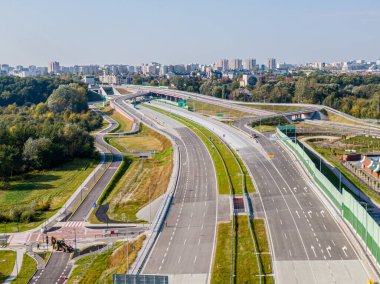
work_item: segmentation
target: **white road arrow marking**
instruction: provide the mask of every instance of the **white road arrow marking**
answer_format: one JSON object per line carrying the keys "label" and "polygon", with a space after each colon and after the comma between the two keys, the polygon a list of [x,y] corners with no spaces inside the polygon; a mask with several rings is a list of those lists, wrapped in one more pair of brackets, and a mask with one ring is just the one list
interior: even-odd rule
{"label": "white road arrow marking", "polygon": [[308,212],[309,217],[312,218],[311,216],[312,212],[310,209]]}
{"label": "white road arrow marking", "polygon": [[330,258],[331,258],[331,252],[330,254],[331,246],[328,246],[326,249],[327,253],[328,253]]}
{"label": "white road arrow marking", "polygon": [[298,212],[299,211],[295,211],[298,217],[299,219],[300,217],[300,216]]}
{"label": "white road arrow marking", "polygon": [[324,218],[324,210],[321,210],[320,212],[323,218]]}
{"label": "white road arrow marking", "polygon": [[317,256],[317,255],[315,251],[314,246],[311,246],[311,248],[315,256],[316,258]]}
{"label": "white road arrow marking", "polygon": [[342,248],[342,249],[346,257],[348,257],[347,252],[346,254],[347,247],[345,246],[343,247]]}

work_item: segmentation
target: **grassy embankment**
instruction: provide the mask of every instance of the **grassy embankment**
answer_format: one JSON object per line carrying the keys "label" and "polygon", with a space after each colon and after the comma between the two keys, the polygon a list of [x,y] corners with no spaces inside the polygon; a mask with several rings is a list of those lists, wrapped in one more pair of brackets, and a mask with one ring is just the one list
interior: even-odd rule
{"label": "grassy embankment", "polygon": [[[272,274],[268,243],[265,232],[264,221],[259,219],[248,222],[248,216],[234,216],[234,227],[231,222],[218,224],[217,242],[216,251],[212,276],[212,283],[229,283],[231,269],[236,276],[235,283],[251,283],[252,279],[259,284],[259,266],[264,274]],[[189,120],[151,106],[146,106],[177,120],[190,128],[202,139],[212,156],[218,180],[219,193],[224,194],[231,194],[229,193],[241,194],[244,192],[254,192],[253,184],[246,168],[238,155],[224,144],[221,139],[205,128]],[[263,283],[273,283],[273,278],[265,275]],[[255,254],[255,247],[252,241],[255,242],[259,255],[258,260]],[[245,180],[241,180],[244,173]],[[251,236],[250,228],[254,235]],[[231,258],[231,250],[233,254]]]}
{"label": "grassy embankment", "polygon": [[189,110],[197,112],[205,115],[216,116],[217,114],[221,114],[224,115],[221,117],[234,118],[238,118],[246,116],[253,116],[252,114],[233,109],[204,102],[192,99],[188,99],[187,103]]}
{"label": "grassy embankment", "polygon": [[123,88],[116,88],[117,92],[118,90],[120,94],[130,94],[131,92]]}
{"label": "grassy embankment", "polygon": [[26,254],[24,254],[24,256],[22,264],[21,269],[18,275],[12,282],[12,284],[27,284],[34,274],[37,269],[37,264],[35,260],[33,258]]}
{"label": "grassy embankment", "polygon": [[[335,167],[348,179],[358,188],[365,194],[372,199],[379,203],[380,203],[380,196],[372,190],[364,183],[357,177],[344,167],[341,163],[336,154],[344,154],[344,149],[339,150],[335,149],[318,147],[311,141],[307,141],[308,145],[309,145],[321,155]],[[363,138],[357,137],[353,137],[342,141],[348,144],[353,144],[350,148],[357,149],[358,152],[362,151],[365,152],[373,148],[371,144],[360,144]],[[333,183],[336,188],[339,188],[339,178],[326,166],[322,162],[322,173]],[[305,150],[309,155],[319,169],[319,158],[312,154],[305,148]],[[374,139],[377,143],[377,139],[366,137],[364,138],[369,140]],[[344,187],[344,184],[341,185]]]}
{"label": "grassy embankment", "polygon": [[16,252],[11,250],[0,250],[0,283],[3,283],[10,275],[13,270],[16,259]]}
{"label": "grassy embankment", "polygon": [[[0,232],[4,232],[6,227],[6,232],[14,232],[32,229],[42,223],[45,219],[50,217],[55,214],[82,183],[98,164],[98,160],[82,159],[75,159],[51,170],[37,171],[25,175],[22,179],[19,177],[10,182],[8,190],[0,191],[0,208],[5,210],[11,208],[17,208],[14,214],[21,214],[21,218],[25,218],[23,222],[15,223],[17,222],[7,223],[0,227]],[[32,219],[26,218],[29,211],[31,215],[34,211],[38,213],[38,218]]]}
{"label": "grassy embankment", "polygon": [[284,112],[296,111],[308,109],[307,107],[297,106],[276,105],[271,105],[253,104],[238,104],[240,105],[257,109],[269,111],[277,113]]}
{"label": "grassy embankment", "polygon": [[[73,271],[68,281],[69,284],[73,284],[74,283],[79,284],[112,283],[113,274],[125,274],[127,269],[126,255],[127,251],[127,247],[125,242],[121,243],[116,243],[113,247],[99,253],[86,256],[80,259],[75,262]],[[144,235],[131,242],[128,243],[128,263],[130,267],[136,259],[139,251],[146,237]]]}
{"label": "grassy embankment", "polygon": [[[136,213],[142,208],[152,201],[159,197],[167,188],[170,178],[172,170],[172,146],[170,140],[147,127],[143,126],[138,134],[121,137],[117,137],[107,138],[107,141],[124,153],[129,153],[139,151],[145,151],[154,150],[156,153],[149,159],[143,159],[127,156],[121,167],[99,200],[100,204],[109,204],[108,217],[114,220],[129,222],[146,222],[137,218]],[[118,131],[122,132],[130,130],[131,122],[124,116],[117,112],[108,112],[108,115],[120,124]],[[94,211],[89,220],[94,223],[98,223]]]}
{"label": "grassy embankment", "polygon": [[251,127],[261,132],[275,131],[278,125],[290,124],[289,123],[289,122],[285,117],[281,116],[277,117],[269,118],[266,118],[252,122]]}

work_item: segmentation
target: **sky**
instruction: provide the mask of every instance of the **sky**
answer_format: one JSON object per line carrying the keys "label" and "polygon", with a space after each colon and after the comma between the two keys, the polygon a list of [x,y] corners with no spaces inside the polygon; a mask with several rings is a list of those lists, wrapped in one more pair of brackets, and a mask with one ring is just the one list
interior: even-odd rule
{"label": "sky", "polygon": [[273,57],[279,62],[295,63],[345,61],[353,59],[375,60],[380,58],[380,0],[200,0],[6,0],[0,0],[0,64],[47,66],[49,61],[59,61],[63,66],[89,64],[126,64],[135,65],[155,61],[163,64],[196,63],[215,63],[221,58],[256,58],[259,63],[264,63],[266,58]]}

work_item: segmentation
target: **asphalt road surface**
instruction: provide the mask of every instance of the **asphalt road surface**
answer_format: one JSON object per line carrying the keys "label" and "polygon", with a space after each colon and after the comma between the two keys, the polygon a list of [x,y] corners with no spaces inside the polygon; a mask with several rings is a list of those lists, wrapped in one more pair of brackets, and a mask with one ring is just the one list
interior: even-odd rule
{"label": "asphalt road surface", "polygon": [[38,270],[34,277],[27,283],[32,284],[55,284],[64,283],[67,277],[71,267],[66,266],[70,258],[70,254],[62,252],[53,252],[46,267],[42,270]]}
{"label": "asphalt road surface", "polygon": [[216,179],[213,164],[206,147],[196,134],[176,121],[146,108],[141,108],[144,113],[177,133],[181,162],[179,180],[174,197],[167,219],[167,225],[163,228],[143,270],[143,274],[177,275],[171,279],[181,279],[181,282],[191,281],[195,283],[207,283],[210,271],[212,260],[216,221]]}
{"label": "asphalt road surface", "polygon": [[[227,125],[184,110],[170,108],[161,104],[160,107],[191,119],[215,132],[229,144],[236,149],[246,164],[254,179],[258,193],[253,195],[254,205],[254,213],[259,217],[265,218],[269,226],[274,262],[274,271],[277,283],[365,283],[370,277],[350,242],[317,194],[311,189],[311,185],[294,164],[298,163],[278,146],[276,142],[272,142],[262,137],[256,141],[243,133]],[[274,154],[273,160],[267,157],[267,153]]]}
{"label": "asphalt road surface", "polygon": [[[106,153],[105,163],[111,162],[109,167],[105,171],[95,185],[87,195],[82,202],[75,212],[73,213],[69,219],[71,221],[83,221],[87,217],[93,206],[97,201],[108,184],[118,169],[123,159],[120,151],[103,141],[103,137],[106,132],[108,132],[117,127],[117,123],[109,117],[103,114],[103,117],[107,120],[111,122],[111,126],[103,130],[96,135],[96,143],[104,148],[108,149],[112,153]],[[93,181],[89,181],[88,187],[90,187]]]}

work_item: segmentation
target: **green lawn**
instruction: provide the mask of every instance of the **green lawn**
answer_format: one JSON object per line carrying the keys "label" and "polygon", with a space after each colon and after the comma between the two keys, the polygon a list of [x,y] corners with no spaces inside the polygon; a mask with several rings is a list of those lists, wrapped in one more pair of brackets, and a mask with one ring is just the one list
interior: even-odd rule
{"label": "green lawn", "polygon": [[[143,125],[138,135],[128,136],[120,138],[107,138],[108,142],[122,152],[144,150],[152,149],[158,152],[149,159],[144,159],[129,157],[125,158],[122,166],[106,189],[99,201],[102,204],[109,204],[109,209],[107,213],[110,219],[126,222],[140,223],[147,222],[137,218],[136,213],[151,201],[155,200],[165,192],[168,186],[173,166],[173,150],[171,141],[164,136]],[[89,217],[90,223],[99,223],[95,215],[95,210]]]}
{"label": "green lawn", "polygon": [[211,282],[214,283],[229,283],[230,278],[231,262],[231,240],[232,236],[231,231],[231,223],[230,222],[226,223],[222,223],[218,224],[217,233],[217,244],[215,253],[214,262],[212,273],[212,277]]}
{"label": "green lawn", "polygon": [[26,254],[24,254],[24,256],[22,264],[21,269],[17,277],[12,282],[12,284],[27,284],[34,274],[37,269],[37,265],[35,260],[33,258]]}
{"label": "green lawn", "polygon": [[[112,283],[112,278],[114,273],[121,274],[126,272],[126,243],[116,243],[113,247],[99,253],[89,255],[82,258],[75,262],[75,265],[72,273],[68,281],[69,284],[95,284]],[[137,255],[142,246],[143,242],[146,239],[144,234],[134,241],[129,243],[128,250],[128,261],[130,267],[137,257]]]}
{"label": "green lawn", "polygon": [[308,109],[307,107],[297,106],[276,105],[271,105],[255,104],[238,104],[244,106],[258,109],[263,110],[271,111],[276,113],[285,112],[296,111]]}
{"label": "green lawn", "polygon": [[0,283],[4,282],[10,275],[13,270],[16,258],[16,252],[11,250],[0,250]]}
{"label": "green lawn", "polygon": [[[235,274],[235,283],[260,283],[260,280],[258,276],[260,266],[264,274],[272,274],[270,253],[266,252],[260,253],[259,257],[259,267],[257,262],[257,261],[247,218],[247,216],[236,216],[236,234],[237,238],[235,244],[236,244],[235,248],[236,264],[231,266],[231,240],[232,236],[231,231],[232,227],[231,222],[218,224],[217,238],[217,242],[214,263],[212,273],[212,283],[230,283],[230,274],[231,268],[235,267],[234,276]],[[254,234],[256,243],[262,244],[264,250],[266,235],[262,220],[254,220],[253,223],[258,224]],[[273,283],[273,278],[270,276],[266,276],[262,278],[262,283]]]}
{"label": "green lawn", "polygon": [[[4,232],[6,226],[7,232],[14,232],[27,230],[35,227],[54,214],[60,209],[65,202],[82,183],[92,171],[98,163],[97,159],[93,160],[89,159],[74,159],[74,160],[61,165],[55,169],[30,173],[23,179],[15,180],[10,182],[9,189],[0,191],[0,207],[5,214],[19,214],[21,220],[18,225],[17,222],[10,222],[3,226],[0,226],[0,232]],[[18,207],[18,210],[13,209]]]}
{"label": "green lawn", "polygon": [[258,130],[258,131],[263,133],[264,132],[272,132],[276,130],[277,126],[266,125],[262,125],[260,126],[255,126],[254,129]]}
{"label": "green lawn", "polygon": [[192,99],[187,100],[187,102],[189,109],[189,110],[208,115],[215,116],[218,114],[222,114],[224,118],[225,117],[237,117],[248,116],[252,116],[252,114],[221,106],[215,105],[208,103]]}
{"label": "green lawn", "polygon": [[99,109],[105,112],[105,113],[113,119],[119,124],[118,127],[111,131],[112,132],[116,133],[119,132],[126,132],[131,130],[133,125],[133,121],[130,120],[120,113],[108,106],[109,107]]}

